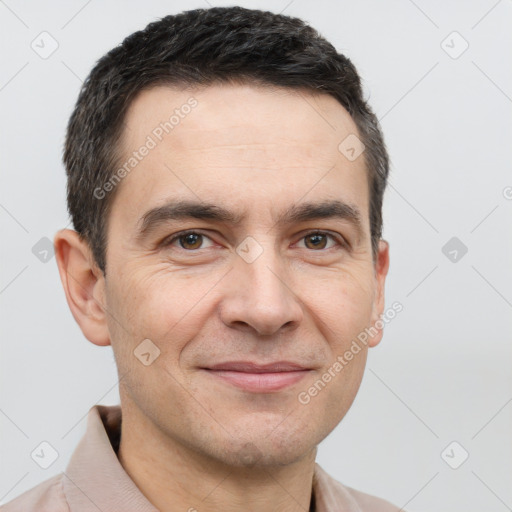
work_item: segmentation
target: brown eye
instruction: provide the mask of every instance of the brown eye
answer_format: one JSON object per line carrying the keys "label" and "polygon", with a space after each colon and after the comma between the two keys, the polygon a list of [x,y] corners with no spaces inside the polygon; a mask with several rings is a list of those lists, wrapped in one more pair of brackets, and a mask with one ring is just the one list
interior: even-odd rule
{"label": "brown eye", "polygon": [[161,243],[161,247],[174,252],[177,251],[197,252],[198,254],[202,254],[204,250],[213,248],[215,244],[209,236],[193,229],[188,231],[183,231],[175,234],[166,239]]}
{"label": "brown eye", "polygon": [[203,239],[203,235],[198,233],[188,233],[178,237],[179,242],[180,246],[184,249],[191,250],[197,249],[201,247]]}
{"label": "brown eye", "polygon": [[[304,241],[304,246],[308,249],[315,251],[319,251],[331,249],[337,245],[340,249],[346,246],[333,235],[327,232],[316,231],[306,234],[301,240],[301,242]],[[329,240],[332,243],[329,247]]]}
{"label": "brown eye", "polygon": [[306,246],[311,249],[324,249],[327,244],[327,234],[315,233],[306,236],[305,238],[306,242]]}

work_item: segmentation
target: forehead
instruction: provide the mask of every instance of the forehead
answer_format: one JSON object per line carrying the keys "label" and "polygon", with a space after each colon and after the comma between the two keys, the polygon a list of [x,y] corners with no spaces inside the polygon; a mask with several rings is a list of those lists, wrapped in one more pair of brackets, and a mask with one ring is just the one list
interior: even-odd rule
{"label": "forehead", "polygon": [[234,85],[223,84],[186,90],[173,87],[157,86],[139,93],[129,107],[125,117],[125,128],[122,139],[124,149],[133,148],[149,134],[160,143],[164,137],[168,143],[176,145],[183,143],[191,149],[194,143],[186,137],[193,131],[195,137],[201,135],[201,143],[217,142],[220,137],[226,137],[235,144],[267,142],[277,149],[280,142],[296,142],[297,151],[306,143],[308,152],[316,146],[320,154],[328,146],[332,148],[343,133],[357,133],[357,127],[344,107],[332,96],[325,94],[313,94],[309,91],[258,85]]}
{"label": "forehead", "polygon": [[231,207],[233,211],[270,210],[278,216],[280,203],[285,210],[307,195],[309,202],[316,197],[344,199],[347,203],[358,204],[365,215],[367,207],[367,179],[363,157],[350,162],[339,149],[340,143],[357,132],[357,127],[348,113],[336,99],[328,95],[288,89],[246,85],[217,85],[199,89],[186,90],[162,86],[143,91],[133,101],[125,116],[125,126],[120,145],[122,160],[118,165],[127,171],[119,184],[113,208],[125,207],[125,214],[132,217],[137,213],[141,216],[147,209],[168,202],[169,198],[194,199]]}

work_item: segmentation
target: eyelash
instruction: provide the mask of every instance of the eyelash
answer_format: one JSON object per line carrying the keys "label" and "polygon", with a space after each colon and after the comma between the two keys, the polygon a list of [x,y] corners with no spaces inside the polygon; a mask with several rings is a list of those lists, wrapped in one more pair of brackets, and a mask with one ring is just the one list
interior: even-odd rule
{"label": "eyelash", "polygon": [[[317,230],[313,230],[306,233],[299,239],[302,240],[308,236],[317,235],[321,235],[329,237],[337,243],[339,247],[344,249],[348,248],[348,243],[346,242],[340,237],[339,238],[330,232],[326,231]],[[179,239],[189,234],[193,234],[202,235],[203,237],[210,238],[207,234],[204,233],[200,230],[188,230],[177,233],[164,241],[163,240],[162,245],[166,247],[169,246]],[[311,250],[311,252],[325,252],[331,249],[335,249],[332,247],[327,249]],[[187,252],[197,252],[201,249],[190,250],[179,248]]]}

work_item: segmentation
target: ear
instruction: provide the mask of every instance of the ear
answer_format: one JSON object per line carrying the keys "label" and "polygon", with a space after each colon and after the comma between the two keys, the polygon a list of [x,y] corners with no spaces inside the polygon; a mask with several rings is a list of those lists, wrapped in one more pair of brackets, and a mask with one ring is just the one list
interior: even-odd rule
{"label": "ear", "polygon": [[85,337],[94,344],[101,346],[110,345],[110,338],[105,310],[105,277],[96,264],[89,246],[75,230],[64,229],[57,232],[54,238],[55,253],[61,280],[69,307],[75,320],[80,327]]}
{"label": "ear", "polygon": [[381,341],[383,334],[383,329],[379,329],[374,325],[380,318],[384,311],[385,301],[385,281],[389,267],[389,242],[380,239],[379,244],[378,252],[375,263],[375,292],[372,313],[372,321],[371,326],[378,330],[376,335],[369,337],[368,344],[369,347],[374,347]]}

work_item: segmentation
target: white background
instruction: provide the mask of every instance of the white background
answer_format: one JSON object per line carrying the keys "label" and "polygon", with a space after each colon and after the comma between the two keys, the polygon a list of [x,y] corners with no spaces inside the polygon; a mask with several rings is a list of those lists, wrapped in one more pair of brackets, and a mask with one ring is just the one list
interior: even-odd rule
{"label": "white background", "polygon": [[[370,351],[366,374],[354,405],[337,429],[320,446],[317,462],[342,483],[385,498],[411,512],[436,511],[512,511],[512,199],[511,149],[512,145],[512,4],[511,0],[437,1],[413,0],[365,1],[283,1],[242,2],[238,5],[266,9],[304,18],[353,61],[363,78],[366,94],[381,121],[393,165],[384,206],[384,237],[390,242],[391,264],[387,287],[387,306],[399,300],[405,309],[388,325],[382,343]],[[0,2],[2,168],[0,196],[1,241],[0,292],[2,341],[0,416],[1,445],[0,504],[63,470],[85,429],[87,412],[95,403],[118,404],[117,373],[110,347],[97,347],[86,341],[67,308],[54,257],[44,264],[31,252],[34,245],[69,224],[65,202],[65,175],[61,157],[66,125],[81,84],[97,60],[126,36],[155,19],[187,9],[230,4],[219,1],[66,1],[26,2],[7,0]],[[48,441],[60,454],[54,465],[43,471],[29,455],[42,441]],[[470,454],[458,470],[449,467],[440,454],[454,440]],[[44,60],[30,46],[42,31],[50,33],[60,47]],[[454,263],[443,254],[442,247],[456,236],[469,250]],[[463,49],[464,39],[470,46],[459,58],[451,58]],[[449,453],[456,462],[459,448]]]}

